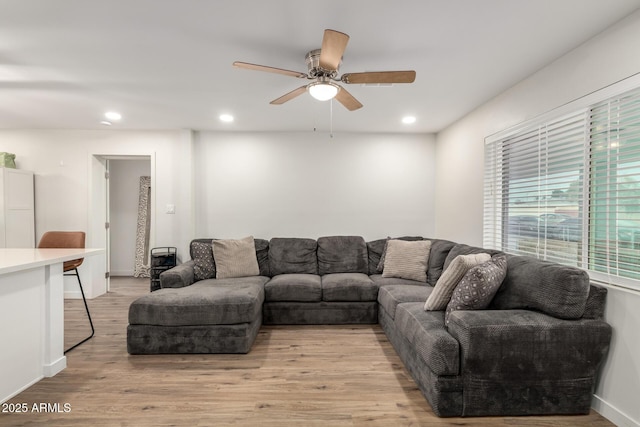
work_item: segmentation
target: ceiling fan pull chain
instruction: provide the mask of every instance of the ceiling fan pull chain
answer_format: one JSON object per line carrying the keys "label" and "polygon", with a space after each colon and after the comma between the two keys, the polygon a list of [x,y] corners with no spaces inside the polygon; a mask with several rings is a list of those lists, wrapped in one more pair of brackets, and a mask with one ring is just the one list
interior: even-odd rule
{"label": "ceiling fan pull chain", "polygon": [[331,99],[330,102],[330,138],[333,138],[333,99]]}

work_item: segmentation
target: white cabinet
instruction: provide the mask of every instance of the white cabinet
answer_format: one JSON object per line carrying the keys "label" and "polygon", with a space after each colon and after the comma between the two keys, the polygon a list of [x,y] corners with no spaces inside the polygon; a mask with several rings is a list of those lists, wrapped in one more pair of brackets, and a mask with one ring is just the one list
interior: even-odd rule
{"label": "white cabinet", "polygon": [[9,248],[35,248],[34,188],[34,176],[32,172],[17,169],[5,168],[0,168],[0,247]]}

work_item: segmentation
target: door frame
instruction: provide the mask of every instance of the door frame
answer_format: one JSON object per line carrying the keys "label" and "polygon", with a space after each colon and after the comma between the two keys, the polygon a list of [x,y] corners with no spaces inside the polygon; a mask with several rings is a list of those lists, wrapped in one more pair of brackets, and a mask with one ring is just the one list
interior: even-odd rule
{"label": "door frame", "polygon": [[87,246],[105,248],[105,257],[90,257],[97,259],[92,269],[93,280],[97,283],[104,283],[103,288],[106,292],[110,292],[110,277],[105,273],[109,272],[111,252],[110,228],[106,227],[110,214],[109,182],[108,173],[110,173],[109,160],[149,160],[150,164],[151,188],[151,194],[150,213],[151,217],[150,226],[150,235],[149,248],[154,247],[156,228],[156,166],[156,155],[154,151],[150,153],[131,154],[117,153],[93,153],[89,155],[90,170],[89,201],[89,216],[88,221]]}

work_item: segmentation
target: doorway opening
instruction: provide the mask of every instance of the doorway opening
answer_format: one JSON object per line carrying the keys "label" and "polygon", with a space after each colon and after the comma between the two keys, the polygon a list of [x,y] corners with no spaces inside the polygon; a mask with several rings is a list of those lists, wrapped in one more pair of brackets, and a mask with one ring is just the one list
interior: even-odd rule
{"label": "doorway opening", "polygon": [[155,193],[153,184],[155,180],[154,155],[92,155],[92,173],[93,181],[91,202],[92,216],[90,220],[91,242],[92,247],[105,247],[104,272],[105,292],[110,291],[110,276],[134,276],[145,277],[145,264],[148,272],[149,251],[154,241],[155,211],[154,207]]}

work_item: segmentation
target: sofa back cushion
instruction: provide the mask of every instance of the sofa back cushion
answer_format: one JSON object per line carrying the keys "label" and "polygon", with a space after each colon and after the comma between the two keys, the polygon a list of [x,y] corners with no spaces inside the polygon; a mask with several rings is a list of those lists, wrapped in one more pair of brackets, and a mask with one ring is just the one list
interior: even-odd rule
{"label": "sofa back cushion", "polygon": [[368,255],[366,242],[361,236],[331,236],[329,237],[320,237],[317,241],[317,250],[318,270],[320,275],[336,273],[359,273],[368,274]]}
{"label": "sofa back cushion", "polygon": [[272,238],[269,243],[268,256],[271,276],[275,276],[281,274],[318,274],[317,251],[317,243],[315,239],[301,238]]}
{"label": "sofa back cushion", "polygon": [[591,319],[604,320],[606,298],[607,294],[607,289],[603,287],[591,284],[589,290],[589,294],[586,303],[584,313],[582,318],[587,319]]}
{"label": "sofa back cushion", "polygon": [[387,239],[380,239],[368,242],[367,241],[368,261],[368,275],[374,275],[382,273],[378,269],[378,267]]}
{"label": "sofa back cushion", "polygon": [[432,240],[427,273],[427,283],[433,286],[435,286],[438,280],[443,273],[444,269],[444,264],[447,257],[452,248],[457,244],[451,241],[436,239],[432,239]]}
{"label": "sofa back cushion", "polygon": [[499,309],[533,309],[561,319],[577,319],[583,316],[590,288],[589,276],[585,271],[577,268],[524,256],[508,256],[507,273],[502,285],[491,303],[490,308]]}
{"label": "sofa back cushion", "polygon": [[503,252],[497,250],[491,249],[486,249],[478,247],[471,246],[464,244],[455,244],[449,251],[446,257],[443,267],[443,271],[447,269],[449,265],[457,256],[462,255],[483,253],[487,253],[492,256]]}
{"label": "sofa back cushion", "polygon": [[[190,253],[191,259],[195,261],[194,272],[196,280],[202,280],[216,277],[216,271],[215,260],[213,260],[212,242],[212,238],[199,238],[191,241],[190,248]],[[264,239],[254,239],[257,261],[258,259],[259,271],[261,276],[271,276],[270,272],[268,255],[269,249],[269,241]]]}

